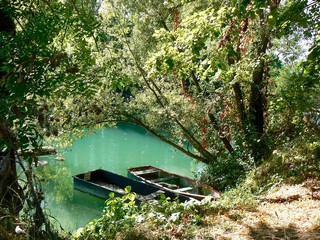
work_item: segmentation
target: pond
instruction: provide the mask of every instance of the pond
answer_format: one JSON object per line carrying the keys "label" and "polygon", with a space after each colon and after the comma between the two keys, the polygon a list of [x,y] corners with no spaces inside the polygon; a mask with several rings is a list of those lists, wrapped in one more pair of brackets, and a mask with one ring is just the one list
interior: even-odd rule
{"label": "pond", "polygon": [[55,156],[45,156],[41,157],[41,161],[48,161],[47,165],[37,167],[37,170],[40,176],[45,179],[43,186],[46,197],[44,205],[46,211],[52,218],[52,222],[56,224],[60,223],[64,230],[73,231],[80,227],[82,227],[90,221],[101,216],[105,200],[100,199],[78,191],[73,189],[73,182],[72,175],[101,168],[126,176],[128,167],[147,165],[152,165],[186,176],[193,177],[194,173],[200,170],[202,167],[189,157],[176,150],[169,145],[162,142],[138,127],[131,125],[121,124],[116,128],[106,128],[98,131],[94,134],[78,140],[61,155],[66,161],[59,161],[55,160]]}

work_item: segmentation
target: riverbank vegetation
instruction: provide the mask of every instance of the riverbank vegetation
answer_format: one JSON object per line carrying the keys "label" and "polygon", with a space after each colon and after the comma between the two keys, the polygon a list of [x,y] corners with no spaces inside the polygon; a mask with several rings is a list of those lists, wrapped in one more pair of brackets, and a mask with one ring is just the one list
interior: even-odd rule
{"label": "riverbank vegetation", "polygon": [[[107,208],[103,218],[86,227],[88,236],[95,233],[91,228],[99,226],[106,232],[137,223],[136,214],[142,217],[140,228],[133,234],[145,233],[151,238],[200,238],[195,232],[195,228],[209,238],[211,233],[202,225],[213,226],[217,221],[228,232],[237,228],[257,234],[262,230],[279,237],[299,237],[303,231],[290,225],[277,229],[260,211],[268,212],[276,204],[296,204],[297,208],[313,209],[317,204],[320,154],[319,127],[320,116],[319,55],[319,1],[293,0],[236,1],[193,0],[155,1],[116,0],[92,1],[87,0],[15,1],[0,0],[0,43],[0,76],[0,229],[8,229],[8,240],[12,235],[20,218],[25,212],[25,234],[35,239],[45,238],[52,239],[59,238],[42,210],[43,195],[40,184],[33,173],[33,167],[37,165],[41,147],[48,141],[66,144],[83,135],[85,130],[114,125],[119,121],[137,125],[178,150],[195,159],[206,164],[207,168],[199,178],[223,192],[223,197],[216,202],[190,206],[174,203],[170,204],[164,199],[159,205],[146,207],[141,214],[130,202],[108,200],[111,210]],[[261,201],[261,196],[277,186],[305,182],[297,188],[302,194]],[[158,217],[175,218],[178,224],[164,225],[142,215],[157,214],[156,207],[160,212]],[[115,222],[107,217],[117,211],[119,203],[129,210]],[[247,224],[237,225],[242,218],[249,220],[250,216],[261,225]],[[310,238],[319,230],[319,223],[311,221]],[[161,226],[159,235],[148,235],[145,230]],[[279,216],[280,209],[270,221],[292,219]],[[17,165],[21,168],[23,177],[17,174]],[[299,205],[299,199],[305,199],[306,206]],[[115,224],[115,228],[109,229],[104,225]]]}
{"label": "riverbank vegetation", "polygon": [[[121,199],[109,199],[106,203],[106,208],[102,217],[90,223],[73,234],[72,239],[201,239],[318,239],[320,235],[320,200],[319,182],[312,178],[299,184],[292,184],[290,180],[271,175],[267,178],[274,184],[263,185],[260,181],[265,181],[267,177],[252,173],[243,184],[224,193],[221,199],[214,201],[210,201],[179,203],[168,201],[164,199],[157,203],[142,205],[140,210],[131,202],[124,203],[125,197]],[[266,190],[257,189],[257,184]],[[296,177],[290,179],[296,181]]]}
{"label": "riverbank vegetation", "polygon": [[[133,196],[126,196],[122,198],[112,198],[106,201],[106,206],[101,218],[89,223],[85,228],[81,228],[73,235],[73,239],[97,239],[101,238],[112,239],[270,239],[318,239],[320,235],[320,203],[319,160],[316,164],[308,163],[302,160],[309,153],[315,142],[303,144],[299,141],[299,146],[284,147],[274,152],[269,160],[247,174],[246,178],[236,186],[225,191],[220,199],[213,201],[206,199],[201,202],[191,202],[181,203],[173,202],[163,199],[156,203],[145,203],[139,208],[133,204],[134,200]],[[308,156],[311,161],[312,157]]]}

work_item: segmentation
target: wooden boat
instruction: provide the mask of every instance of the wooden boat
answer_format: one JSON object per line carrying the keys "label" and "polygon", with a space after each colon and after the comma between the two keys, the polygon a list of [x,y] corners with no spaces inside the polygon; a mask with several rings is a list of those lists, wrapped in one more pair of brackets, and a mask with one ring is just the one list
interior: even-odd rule
{"label": "wooden boat", "polygon": [[74,182],[74,189],[93,195],[100,198],[107,199],[109,198],[109,193],[112,192],[117,196],[120,197],[128,193],[124,190],[127,186],[131,186],[131,191],[137,194],[137,202],[146,201],[159,198],[160,194],[165,192],[158,188],[126,177],[105,170],[99,169],[89,172],[83,173],[73,176]]}
{"label": "wooden boat", "polygon": [[182,196],[199,200],[203,199],[207,196],[212,196],[213,198],[217,198],[221,195],[218,191],[208,185],[187,177],[182,176],[169,172],[163,170],[159,168],[151,166],[141,166],[141,167],[128,168],[128,176],[134,179],[138,179],[152,186],[159,187],[157,188],[167,192],[171,192]]}

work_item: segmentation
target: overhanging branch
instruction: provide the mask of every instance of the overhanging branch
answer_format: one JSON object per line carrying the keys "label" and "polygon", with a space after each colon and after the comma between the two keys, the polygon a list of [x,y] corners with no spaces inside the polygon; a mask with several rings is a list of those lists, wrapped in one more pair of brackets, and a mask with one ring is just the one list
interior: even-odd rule
{"label": "overhanging branch", "polygon": [[[134,116],[126,113],[120,113],[124,116],[128,118],[129,119],[124,121],[130,123],[131,123],[141,127],[143,128],[151,134],[153,135],[162,141],[170,145],[189,156],[202,162],[207,164],[210,163],[209,159],[211,158],[212,160],[212,157],[208,158],[204,158],[187,150],[175,143],[169,140],[169,139],[158,133],[147,125],[141,121],[141,120]],[[134,121],[130,121],[131,118]],[[210,153],[208,152],[210,155],[211,155]]]}

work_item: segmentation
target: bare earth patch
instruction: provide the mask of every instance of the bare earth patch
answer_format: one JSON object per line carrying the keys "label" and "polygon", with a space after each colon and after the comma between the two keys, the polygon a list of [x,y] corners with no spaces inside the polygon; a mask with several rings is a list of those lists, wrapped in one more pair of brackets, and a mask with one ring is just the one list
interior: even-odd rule
{"label": "bare earth patch", "polygon": [[261,197],[259,201],[259,205],[255,211],[248,211],[240,209],[235,209],[219,215],[209,216],[205,219],[206,226],[198,229],[197,233],[195,234],[194,239],[272,239],[295,239],[320,240],[320,208],[319,189],[317,184],[304,183],[304,184],[290,186],[290,185],[283,186],[279,189]]}

